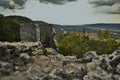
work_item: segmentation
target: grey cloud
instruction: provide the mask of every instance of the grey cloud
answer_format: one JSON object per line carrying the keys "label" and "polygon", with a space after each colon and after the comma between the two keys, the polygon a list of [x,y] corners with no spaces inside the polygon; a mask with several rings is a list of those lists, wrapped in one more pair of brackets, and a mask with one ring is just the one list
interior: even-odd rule
{"label": "grey cloud", "polygon": [[71,2],[76,1],[78,0],[38,0],[42,3],[49,3],[63,5],[61,4],[66,4],[67,2]]}
{"label": "grey cloud", "polygon": [[[10,9],[10,10],[14,10],[14,9],[23,9],[26,2],[30,0],[0,0],[0,7],[3,7],[4,9]],[[41,3],[53,3],[53,4],[58,4],[61,5],[67,3],[67,2],[73,2],[73,1],[77,1],[77,0],[38,0],[38,1],[40,1]],[[36,0],[37,1],[37,0]]]}
{"label": "grey cloud", "polygon": [[0,0],[0,6],[4,8],[5,9],[22,9],[23,8],[25,3],[27,0]]}
{"label": "grey cloud", "polygon": [[89,3],[92,4],[97,7],[102,6],[111,6],[115,4],[115,1],[113,0],[90,0]]}
{"label": "grey cloud", "polygon": [[120,14],[120,0],[89,0],[89,3],[93,5],[96,11],[98,11],[102,13],[113,14]]}
{"label": "grey cloud", "polygon": [[19,5],[24,5],[27,0],[14,0],[15,3]]}

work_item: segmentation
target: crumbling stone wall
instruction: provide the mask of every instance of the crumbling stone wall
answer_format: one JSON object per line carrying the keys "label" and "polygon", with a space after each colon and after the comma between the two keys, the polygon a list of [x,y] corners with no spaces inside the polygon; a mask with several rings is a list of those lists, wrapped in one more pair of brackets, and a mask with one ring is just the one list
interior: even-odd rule
{"label": "crumbling stone wall", "polygon": [[56,33],[54,28],[52,24],[48,24],[43,22],[38,22],[34,23],[26,23],[22,25],[20,29],[20,33],[21,41],[35,42],[40,41],[41,41],[42,44],[46,46],[43,47],[51,47],[55,49],[56,51],[57,49],[57,48],[55,40],[55,35]]}
{"label": "crumbling stone wall", "polygon": [[39,26],[40,30],[40,40],[43,44],[44,45],[45,43],[45,47],[51,47],[55,49],[56,51],[57,49],[57,45],[55,39],[56,32],[53,26],[55,25],[44,23],[45,22],[40,22],[36,24],[40,25]]}
{"label": "crumbling stone wall", "polygon": [[25,23],[27,24],[22,24],[22,26],[20,28],[20,33],[21,41],[26,41],[35,42],[40,40],[40,30],[37,24],[32,24],[34,23],[29,24],[31,23]]}

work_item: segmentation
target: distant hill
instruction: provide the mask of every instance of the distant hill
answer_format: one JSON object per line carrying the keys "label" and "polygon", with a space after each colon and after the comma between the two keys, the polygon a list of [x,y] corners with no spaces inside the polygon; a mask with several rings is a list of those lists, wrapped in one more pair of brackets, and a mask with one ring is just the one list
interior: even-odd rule
{"label": "distant hill", "polygon": [[119,24],[117,23],[101,23],[99,24],[93,24],[81,25],[84,27],[94,28],[105,29],[116,30],[120,30],[120,22]]}
{"label": "distant hill", "polygon": [[78,31],[82,31],[86,30],[88,32],[93,32],[94,33],[98,31],[99,30],[103,30],[107,29],[113,33],[118,34],[120,35],[120,24],[116,23],[100,23],[98,24],[92,24],[78,25],[54,25],[56,26],[60,29],[59,30],[70,32]]}
{"label": "distant hill", "polygon": [[103,29],[107,29],[114,30],[112,29],[116,30],[120,30],[120,24],[114,23],[100,23],[98,24],[92,24],[78,25],[55,25],[58,27],[63,29],[64,30],[68,30],[66,29],[71,30],[73,30],[78,29],[76,30],[83,28],[90,28]]}

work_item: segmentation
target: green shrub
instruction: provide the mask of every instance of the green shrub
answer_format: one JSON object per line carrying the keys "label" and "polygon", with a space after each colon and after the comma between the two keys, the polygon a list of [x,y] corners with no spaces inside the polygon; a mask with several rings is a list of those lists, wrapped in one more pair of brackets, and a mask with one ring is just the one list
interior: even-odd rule
{"label": "green shrub", "polygon": [[114,39],[110,38],[105,40],[98,39],[100,40],[90,39],[87,35],[86,37],[83,33],[82,35],[78,33],[79,34],[73,33],[71,34],[66,34],[62,36],[62,37],[58,39],[58,42],[59,52],[64,55],[68,55],[77,56],[79,58],[81,58],[85,52],[93,50],[97,52],[97,54],[110,54],[116,49],[120,46],[120,43],[117,43]]}
{"label": "green shrub", "polygon": [[11,41],[9,42],[14,41],[20,41],[20,26],[19,22],[16,21],[11,19],[7,19],[3,17],[1,18],[0,19],[0,41]]}

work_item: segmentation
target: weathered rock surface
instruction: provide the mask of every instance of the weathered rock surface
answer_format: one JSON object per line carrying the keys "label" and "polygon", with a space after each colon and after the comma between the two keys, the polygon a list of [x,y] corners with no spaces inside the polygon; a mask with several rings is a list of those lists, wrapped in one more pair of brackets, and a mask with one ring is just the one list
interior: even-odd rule
{"label": "weathered rock surface", "polygon": [[49,53],[46,55],[42,55],[44,54],[44,50],[40,47],[40,43],[15,43],[17,44],[10,43],[12,44],[4,43],[4,46],[1,42],[0,45],[0,80],[120,80],[120,63],[119,59],[120,53],[120,49],[117,50],[112,53],[114,54],[108,55],[97,55],[96,52],[92,51],[90,51],[85,54],[83,59],[77,59],[76,57],[72,56],[64,56],[60,54],[59,54],[54,50],[51,48],[47,48],[46,47],[45,52]]}

